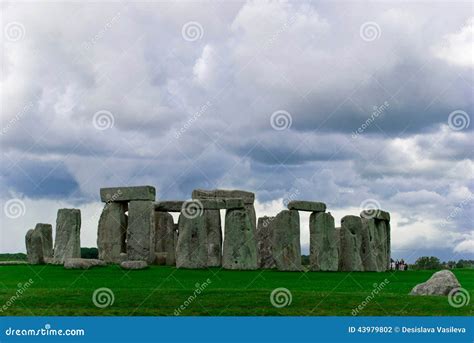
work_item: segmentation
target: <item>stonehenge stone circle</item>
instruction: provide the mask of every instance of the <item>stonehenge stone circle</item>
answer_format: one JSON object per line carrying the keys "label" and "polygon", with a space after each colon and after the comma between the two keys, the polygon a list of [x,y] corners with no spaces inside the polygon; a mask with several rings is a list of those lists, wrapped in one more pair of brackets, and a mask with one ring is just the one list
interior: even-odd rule
{"label": "stonehenge stone circle", "polygon": [[225,229],[222,266],[226,269],[251,270],[258,268],[257,261],[257,247],[255,233],[256,230],[253,229],[248,211],[244,209],[234,209],[226,211],[225,222]]}
{"label": "stonehenge stone circle", "polygon": [[282,210],[276,217],[272,224],[273,229],[272,242],[272,254],[278,270],[287,271],[298,271],[302,269],[301,262],[300,233],[300,220],[298,211],[294,210]]}
{"label": "stonehenge stone circle", "polygon": [[57,213],[55,242],[54,245],[54,259],[63,264],[66,258],[80,258],[81,254],[80,245],[81,213],[79,209],[59,209]]}
{"label": "stonehenge stone circle", "polygon": [[157,259],[156,258],[157,264],[163,264],[171,266],[175,265],[176,261],[175,254],[175,227],[172,215],[167,212],[163,212],[155,211],[155,251]]}
{"label": "stonehenge stone circle", "polygon": [[289,210],[295,210],[313,212],[325,212],[326,210],[326,204],[321,202],[306,201],[298,200],[293,200],[295,201],[290,201],[287,206]]}
{"label": "stonehenge stone circle", "polygon": [[127,250],[126,252],[129,260],[140,261],[144,261],[150,264],[154,263],[155,257],[155,214],[153,201],[134,200],[129,202],[128,209],[129,217],[128,217],[127,240]]}
{"label": "stonehenge stone circle", "polygon": [[266,269],[272,269],[276,267],[275,261],[273,257],[272,250],[272,244],[273,222],[275,217],[264,216],[259,218],[257,224],[257,236],[258,258],[258,264],[259,268]]}
{"label": "stonehenge stone circle", "polygon": [[341,271],[362,271],[364,270],[361,257],[362,239],[362,225],[361,218],[357,216],[349,215],[342,218],[341,223],[341,243],[340,247],[341,253]]}
{"label": "stonehenge stone circle", "polygon": [[133,186],[129,187],[123,187],[101,188],[100,190],[101,202],[116,202],[125,201],[125,202],[141,200],[146,201],[154,201],[156,192],[154,187],[150,186]]}
{"label": "stonehenge stone circle", "polygon": [[43,223],[37,223],[34,230],[39,232],[40,233],[42,238],[43,254],[44,258],[52,258],[53,256],[53,244],[52,229],[52,225]]}
{"label": "stonehenge stone circle", "polygon": [[27,233],[25,237],[26,248],[27,252],[27,259],[30,264],[44,264],[43,247],[42,236],[40,232],[36,230],[30,229]]}
{"label": "stonehenge stone circle", "polygon": [[104,208],[99,219],[97,244],[99,253],[99,259],[103,260],[108,263],[120,263],[121,259],[120,254],[126,250],[125,244],[127,228],[127,218],[125,214],[127,210],[127,204],[120,202],[110,202],[105,204]]}
{"label": "stonehenge stone circle", "polygon": [[194,217],[195,218],[188,217],[181,213],[178,220],[178,237],[176,249],[176,267],[181,268],[198,269],[207,267],[207,251],[208,253],[207,234],[205,228],[205,219],[203,215]]}
{"label": "stonehenge stone circle", "polygon": [[330,213],[318,212],[313,212],[310,216],[309,222],[310,230],[310,269],[314,271],[337,271],[339,262],[339,240],[337,236],[339,234],[335,229],[334,219]]}

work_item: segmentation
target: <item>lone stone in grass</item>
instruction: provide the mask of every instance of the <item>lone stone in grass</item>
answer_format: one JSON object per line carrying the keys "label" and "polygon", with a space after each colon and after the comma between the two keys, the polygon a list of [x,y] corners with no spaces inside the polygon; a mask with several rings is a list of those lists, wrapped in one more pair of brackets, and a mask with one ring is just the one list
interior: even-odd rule
{"label": "lone stone in grass", "polygon": [[362,239],[362,225],[361,218],[357,216],[349,215],[342,218],[341,223],[341,245],[340,249],[341,253],[341,271],[364,271],[361,257]]}
{"label": "lone stone in grass", "polygon": [[449,270],[442,270],[433,274],[430,279],[423,283],[417,285],[411,290],[410,295],[448,295],[452,291],[461,287],[461,286],[455,275]]}
{"label": "lone stone in grass", "polygon": [[127,235],[127,255],[129,260],[138,261],[144,261],[152,265],[156,257],[155,254],[155,214],[153,201],[129,201],[129,211]]}
{"label": "lone stone in grass", "polygon": [[26,248],[27,252],[27,259],[30,264],[44,264],[43,247],[42,237],[40,232],[36,230],[30,229],[27,233],[25,237]]}
{"label": "lone stone in grass", "polygon": [[95,259],[73,258],[69,258],[65,260],[64,264],[64,268],[67,269],[89,269],[93,267],[100,266],[105,266],[106,262],[102,260]]}
{"label": "lone stone in grass", "polygon": [[106,203],[99,219],[97,244],[99,253],[99,259],[109,263],[121,263],[121,258],[120,254],[124,252],[127,228],[127,219],[125,213],[127,210],[127,204],[122,202],[109,202],[111,203]]}
{"label": "lone stone in grass", "polygon": [[301,270],[301,258],[299,214],[297,210],[282,210],[276,217],[272,225],[273,229],[272,246],[272,254],[278,270],[287,271],[297,271]]}
{"label": "lone stone in grass", "polygon": [[64,263],[65,259],[70,258],[80,258],[80,239],[81,217],[81,213],[79,209],[59,209],[57,214],[55,242],[54,249],[54,259],[60,263]]}
{"label": "lone stone in grass", "polygon": [[205,220],[203,215],[198,215],[195,217],[189,217],[181,213],[178,220],[178,237],[176,249],[176,268],[185,268],[194,269],[205,268],[207,265],[207,236],[204,221]]}
{"label": "lone stone in grass", "polygon": [[225,229],[223,253],[223,267],[227,269],[250,270],[258,268],[257,261],[257,246],[255,234],[248,211],[243,209],[236,209],[232,210],[227,210],[225,220]]}
{"label": "lone stone in grass", "polygon": [[330,213],[314,212],[310,216],[310,269],[314,271],[337,271],[339,262],[338,244],[339,239],[337,236],[338,232],[335,229],[334,219]]}
{"label": "lone stone in grass", "polygon": [[176,264],[175,251],[175,244],[174,240],[175,228],[172,215],[167,212],[163,212],[155,211],[155,251],[157,255],[157,263],[172,266]]}
{"label": "lone stone in grass", "polygon": [[148,264],[144,261],[140,260],[136,261],[123,261],[120,265],[123,269],[132,270],[139,270],[148,268]]}
{"label": "lone stone in grass", "polygon": [[50,224],[38,223],[35,227],[35,231],[38,231],[41,235],[42,239],[43,253],[44,258],[52,258],[53,256],[53,246],[52,229],[52,225]]}
{"label": "lone stone in grass", "polygon": [[275,217],[264,216],[258,219],[257,228],[257,236],[258,258],[258,264],[259,268],[266,269],[271,269],[276,267],[272,252],[272,242],[273,224]]}

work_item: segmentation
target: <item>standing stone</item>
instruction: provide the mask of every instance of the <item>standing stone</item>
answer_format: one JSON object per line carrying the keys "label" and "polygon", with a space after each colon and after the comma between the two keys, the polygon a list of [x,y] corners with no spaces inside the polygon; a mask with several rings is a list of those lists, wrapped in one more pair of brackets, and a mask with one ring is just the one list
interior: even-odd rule
{"label": "standing stone", "polygon": [[216,267],[221,266],[222,262],[222,234],[221,225],[220,210],[204,210],[203,213],[204,220],[204,224],[207,236],[207,267]]}
{"label": "standing stone", "polygon": [[229,269],[250,270],[258,268],[257,261],[257,246],[255,233],[247,210],[235,209],[233,210],[227,210],[225,218],[225,230],[223,254],[223,260],[222,264],[225,269]]}
{"label": "standing stone", "polygon": [[54,259],[63,264],[66,258],[81,258],[80,243],[81,213],[79,209],[59,209],[57,214],[56,229],[54,252]]}
{"label": "standing stone", "polygon": [[313,212],[310,216],[310,269],[314,271],[338,271],[339,257],[338,249],[339,242],[338,233],[335,229],[334,218],[330,213],[317,212]]}
{"label": "standing stone", "polygon": [[383,271],[387,270],[383,267],[384,263],[384,251],[380,250],[378,244],[379,240],[379,236],[377,230],[374,219],[361,218],[362,226],[362,238],[361,257],[365,272],[366,271]]}
{"label": "standing stone", "polygon": [[276,217],[273,224],[272,253],[274,259],[278,270],[287,271],[298,271],[302,269],[301,262],[300,230],[300,220],[298,211],[294,210],[282,210]]}
{"label": "standing stone", "polygon": [[341,223],[341,271],[364,271],[361,257],[362,237],[362,225],[361,218],[357,216],[349,215],[342,218]]}
{"label": "standing stone", "polygon": [[35,231],[37,231],[41,234],[43,247],[43,254],[44,258],[52,258],[53,256],[53,246],[52,229],[52,225],[50,224],[38,223],[35,227]]}
{"label": "standing stone", "polygon": [[125,252],[125,244],[127,228],[127,222],[125,213],[127,210],[127,204],[120,202],[109,202],[111,203],[106,203],[99,219],[97,244],[99,253],[99,259],[100,259],[108,263],[120,263],[122,260],[120,254]]}
{"label": "standing stone", "polygon": [[44,264],[43,247],[42,236],[40,232],[36,230],[30,229],[27,233],[25,237],[26,248],[27,252],[27,259],[30,264]]}
{"label": "standing stone", "polygon": [[155,214],[153,201],[130,201],[128,214],[129,214],[127,234],[127,256],[129,260],[138,261],[144,261],[150,264],[154,263],[155,257]]}
{"label": "standing stone", "polygon": [[205,268],[207,265],[207,236],[204,223],[205,219],[203,215],[198,215],[193,218],[180,214],[178,221],[178,237],[176,249],[176,268],[187,268],[194,269]]}
{"label": "standing stone", "polygon": [[246,203],[245,208],[249,216],[250,221],[252,226],[252,231],[253,229],[255,236],[256,234],[256,229],[257,221],[255,208],[253,204],[247,204]]}
{"label": "standing stone", "polygon": [[335,230],[335,234],[337,243],[338,259],[339,260],[338,265],[338,269],[336,270],[341,271],[342,269],[342,259],[341,240],[341,227],[336,227]]}
{"label": "standing stone", "polygon": [[390,213],[379,209],[373,209],[371,210],[365,210],[360,213],[361,218],[368,220],[372,220],[375,226],[374,237],[374,248],[376,252],[377,256],[376,262],[377,266],[377,271],[384,271],[389,269],[390,262],[391,256],[391,242]]}
{"label": "standing stone", "polygon": [[155,211],[155,226],[156,224],[155,233],[155,252],[164,258],[160,262],[158,258],[157,259],[158,264],[165,264],[173,267],[176,263],[175,252],[175,236],[174,238],[175,227],[172,215],[166,212],[161,212]]}
{"label": "standing stone", "polygon": [[272,242],[273,224],[275,217],[269,217],[265,216],[258,219],[257,232],[258,261],[259,268],[266,269],[271,269],[276,267],[275,261],[272,254]]}

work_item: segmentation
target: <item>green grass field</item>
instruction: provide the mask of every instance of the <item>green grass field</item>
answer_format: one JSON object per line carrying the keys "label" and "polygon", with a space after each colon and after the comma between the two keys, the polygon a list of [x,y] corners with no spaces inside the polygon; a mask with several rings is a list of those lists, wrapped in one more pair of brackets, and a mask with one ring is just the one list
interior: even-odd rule
{"label": "green grass field", "polygon": [[[71,315],[174,316],[176,309],[181,308],[180,315],[203,315],[222,316],[237,315],[352,316],[352,310],[362,303],[371,293],[375,283],[379,285],[387,278],[388,284],[357,314],[364,316],[400,316],[413,315],[418,316],[455,315],[465,316],[474,314],[472,302],[460,308],[450,306],[446,297],[428,296],[408,296],[409,292],[413,286],[428,279],[434,271],[416,271],[376,273],[317,272],[239,271],[230,271],[218,269],[200,270],[180,270],[169,267],[154,266],[146,270],[136,271],[125,271],[116,266],[101,267],[88,270],[66,270],[61,266],[41,266],[18,265],[14,266],[0,266],[0,315],[27,315],[42,316]],[[273,307],[269,298],[272,290],[280,287],[288,288],[292,296],[292,303],[282,308]],[[114,304],[105,308],[96,307],[92,300],[94,291],[102,286],[111,289],[114,295]],[[458,269],[454,271],[462,286],[474,295],[474,269]],[[201,285],[209,279],[211,283],[194,299],[190,298],[195,294],[196,284]],[[32,285],[16,298],[17,289],[30,279],[34,280]]]}

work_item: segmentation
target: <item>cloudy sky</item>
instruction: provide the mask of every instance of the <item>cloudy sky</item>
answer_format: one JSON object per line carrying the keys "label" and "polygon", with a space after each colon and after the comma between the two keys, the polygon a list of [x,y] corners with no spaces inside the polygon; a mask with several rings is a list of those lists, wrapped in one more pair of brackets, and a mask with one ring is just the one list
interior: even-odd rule
{"label": "cloudy sky", "polygon": [[[160,2],[126,3],[119,2],[1,3],[1,150],[0,183],[2,207],[0,252],[24,251],[24,234],[38,222],[55,223],[57,208],[78,206],[82,211],[82,246],[95,246],[97,223],[101,208],[99,187],[148,184],[156,186],[158,199],[189,199],[193,188],[237,188],[256,192],[258,215],[275,215],[289,199],[306,199],[326,202],[338,225],[342,216],[376,205],[392,213],[392,248],[394,256],[412,261],[420,255],[436,255],[444,260],[474,257],[473,208],[473,162],[474,10],[471,2],[393,2],[367,3],[322,1],[314,2]],[[307,251],[309,238],[306,214],[301,216],[303,251]]]}

